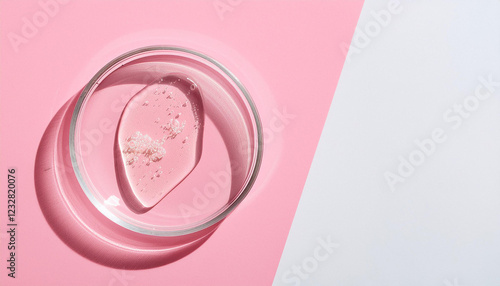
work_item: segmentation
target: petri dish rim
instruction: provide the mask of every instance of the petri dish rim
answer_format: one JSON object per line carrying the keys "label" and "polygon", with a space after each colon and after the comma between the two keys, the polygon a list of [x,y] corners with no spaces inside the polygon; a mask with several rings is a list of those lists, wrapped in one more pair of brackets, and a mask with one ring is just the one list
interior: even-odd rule
{"label": "petri dish rim", "polygon": [[[253,101],[248,91],[236,76],[220,63],[214,59],[202,53],[182,47],[174,46],[159,46],[149,46],[132,50],[117,57],[108,63],[97,72],[85,86],[80,94],[75,106],[70,123],[69,142],[70,158],[75,175],[81,187],[88,198],[98,211],[115,223],[125,228],[138,233],[148,235],[165,237],[186,235],[197,232],[214,225],[222,220],[238,206],[248,194],[256,180],[261,165],[263,150],[263,135],[260,117]],[[152,230],[139,227],[121,219],[105,207],[93,194],[86,183],[78,162],[76,147],[76,133],[79,115],[85,101],[93,92],[102,77],[112,70],[116,65],[123,61],[141,55],[139,54],[156,51],[166,51],[181,52],[196,56],[211,63],[221,70],[238,88],[244,96],[244,99],[250,108],[251,113],[250,116],[256,132],[252,165],[242,191],[229,204],[219,210],[217,215],[207,221],[195,226],[176,230]]]}

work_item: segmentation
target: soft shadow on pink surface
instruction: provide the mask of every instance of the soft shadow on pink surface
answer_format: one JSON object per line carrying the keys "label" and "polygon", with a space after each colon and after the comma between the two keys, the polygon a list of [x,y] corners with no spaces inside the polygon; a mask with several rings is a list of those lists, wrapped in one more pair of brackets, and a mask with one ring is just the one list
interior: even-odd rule
{"label": "soft shadow on pink surface", "polygon": [[65,244],[81,255],[93,261],[106,266],[124,269],[143,269],[156,267],[174,262],[191,253],[203,244],[213,233],[217,229],[218,224],[193,234],[176,237],[158,237],[140,234],[119,226],[107,218],[94,207],[81,188],[74,173],[69,155],[69,129],[72,112],[76,102],[76,98],[69,101],[59,110],[50,123],[43,136],[38,149],[35,165],[35,185],[39,204],[46,219],[53,230]]}

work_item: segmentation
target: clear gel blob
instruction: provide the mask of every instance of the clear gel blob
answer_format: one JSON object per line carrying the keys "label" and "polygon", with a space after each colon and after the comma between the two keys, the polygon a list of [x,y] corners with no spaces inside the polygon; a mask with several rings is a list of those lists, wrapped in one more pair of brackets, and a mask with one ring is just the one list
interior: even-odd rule
{"label": "clear gel blob", "polygon": [[157,204],[181,182],[190,174],[200,160],[202,149],[204,118],[204,109],[200,90],[196,83],[185,75],[175,74],[163,77],[153,84],[147,86],[132,97],[125,107],[121,115],[114,143],[116,177],[122,197],[126,205],[133,211],[137,213],[145,213]]}

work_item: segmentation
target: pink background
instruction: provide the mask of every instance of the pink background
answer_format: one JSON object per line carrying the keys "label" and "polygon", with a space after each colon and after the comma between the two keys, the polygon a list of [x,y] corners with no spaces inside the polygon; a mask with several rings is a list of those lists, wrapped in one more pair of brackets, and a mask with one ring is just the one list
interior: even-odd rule
{"label": "pink background", "polygon": [[[344,61],[344,55],[339,48],[340,43],[349,43],[363,3],[359,1],[269,1],[73,1],[58,5],[58,9],[33,36],[15,50],[9,39],[10,32],[22,36],[23,16],[30,21],[44,9],[35,1],[4,1],[0,2],[0,145],[1,156],[0,171],[6,173],[8,167],[16,167],[18,174],[18,250],[17,279],[8,278],[6,268],[1,266],[0,285],[172,285],[268,285],[272,283],[305,180]],[[247,198],[221,225],[211,238],[193,253],[174,263],[149,270],[123,271],[102,266],[78,255],[65,245],[48,226],[38,205],[33,182],[34,160],[39,141],[48,123],[63,103],[80,90],[99,68],[113,58],[131,49],[150,44],[183,45],[210,55],[230,69],[245,85],[255,101],[260,113],[266,135],[263,165],[257,182]],[[7,259],[5,240],[6,207],[6,191],[0,197],[1,262]],[[218,3],[232,3],[221,19],[213,5]],[[275,113],[284,109],[295,117],[283,122]]]}

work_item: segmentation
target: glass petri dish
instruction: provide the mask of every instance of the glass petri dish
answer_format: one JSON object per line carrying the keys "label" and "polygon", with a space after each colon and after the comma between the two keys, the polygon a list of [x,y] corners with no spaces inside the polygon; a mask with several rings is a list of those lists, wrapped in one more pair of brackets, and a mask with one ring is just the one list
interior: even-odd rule
{"label": "glass petri dish", "polygon": [[[131,51],[116,58],[101,69],[83,89],[74,108],[69,131],[69,144],[71,163],[76,177],[86,196],[99,212],[118,225],[138,233],[154,236],[181,236],[205,229],[224,219],[248,194],[258,174],[262,156],[262,134],[259,116],[251,97],[243,85],[229,70],[213,59],[201,53],[180,47],[152,46]],[[156,92],[162,81],[172,75],[179,75],[195,83],[200,91],[203,104],[203,133],[198,142],[187,147],[167,150],[179,159],[197,152],[201,154],[195,167],[172,189],[159,202],[146,212],[140,213],[131,209],[120,187],[120,174],[117,170],[117,146],[118,128],[124,124],[131,124],[124,121],[122,116],[136,96],[145,90]],[[165,109],[166,115],[169,107],[161,101],[149,103]],[[135,117],[135,129],[141,121]],[[170,170],[163,170],[167,177]],[[140,105],[135,109],[139,110],[144,107]],[[146,120],[144,124],[152,124]],[[161,122],[156,122],[161,127]]]}

